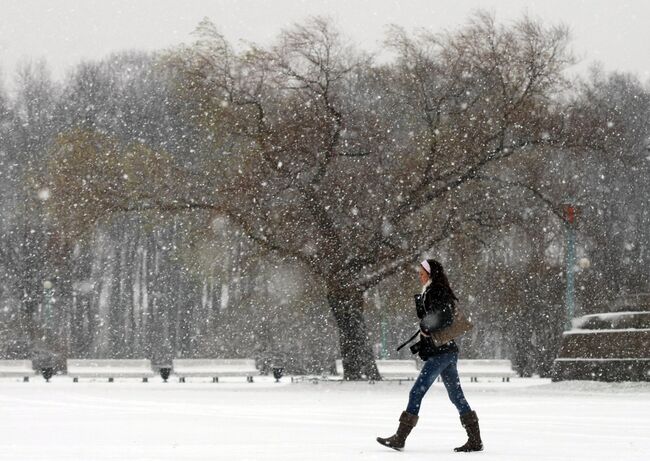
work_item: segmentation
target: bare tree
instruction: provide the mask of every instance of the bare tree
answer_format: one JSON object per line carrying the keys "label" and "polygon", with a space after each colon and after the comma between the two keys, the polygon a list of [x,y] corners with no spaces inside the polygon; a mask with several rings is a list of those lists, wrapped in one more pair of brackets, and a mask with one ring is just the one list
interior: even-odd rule
{"label": "bare tree", "polygon": [[[236,52],[208,20],[200,23],[197,43],[171,52],[167,60],[179,77],[178,95],[184,100],[194,123],[209,133],[212,152],[187,167],[141,145],[136,150],[150,160],[127,195],[120,174],[122,166],[106,164],[103,171],[90,170],[83,204],[61,189],[71,201],[60,211],[77,202],[73,215],[88,222],[106,213],[149,209],[169,212],[200,210],[227,218],[262,248],[287,261],[299,261],[322,280],[338,332],[346,379],[379,378],[367,340],[364,314],[364,293],[382,280],[412,265],[419,257],[456,235],[479,236],[484,229],[497,227],[508,210],[503,192],[493,179],[508,159],[535,148],[566,144],[562,115],[554,98],[563,85],[562,71],[570,62],[565,28],[546,28],[526,18],[509,27],[497,26],[492,18],[480,13],[464,28],[452,34],[412,36],[395,28],[387,41],[397,55],[394,62],[380,66],[347,44],[330,22],[319,17],[284,31],[274,46],[264,49],[254,46]],[[74,155],[81,162],[90,151],[98,162],[111,143],[83,133],[60,140],[61,151]],[[64,166],[60,171],[62,185],[77,173]],[[124,158],[132,163],[139,155]]]}

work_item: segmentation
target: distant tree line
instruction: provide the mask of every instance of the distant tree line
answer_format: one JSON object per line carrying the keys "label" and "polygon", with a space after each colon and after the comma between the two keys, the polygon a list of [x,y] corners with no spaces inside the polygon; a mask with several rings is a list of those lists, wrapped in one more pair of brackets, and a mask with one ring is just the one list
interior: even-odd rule
{"label": "distant tree line", "polygon": [[565,227],[562,204],[577,205],[576,298],[580,314],[604,309],[622,291],[648,292],[649,235],[647,198],[650,161],[650,88],[633,76],[594,69],[586,78],[567,78],[572,61],[566,27],[543,25],[527,18],[502,26],[486,13],[477,13],[460,29],[446,33],[412,33],[393,26],[385,40],[386,59],[376,59],[346,40],[330,21],[315,17],[281,32],[272,45],[234,48],[208,19],[197,27],[197,42],[157,53],[125,52],[75,66],[61,83],[52,80],[44,63],[27,63],[15,74],[15,91],[0,93],[0,352],[3,357],[146,357],[161,365],[176,357],[255,357],[264,369],[281,362],[289,373],[329,372],[335,358],[342,357],[347,378],[377,377],[374,358],[385,353],[396,358],[395,346],[415,329],[411,294],[418,290],[413,266],[426,255],[442,260],[464,308],[471,313],[478,327],[462,342],[465,357],[510,358],[522,374],[548,373],[565,324]]}

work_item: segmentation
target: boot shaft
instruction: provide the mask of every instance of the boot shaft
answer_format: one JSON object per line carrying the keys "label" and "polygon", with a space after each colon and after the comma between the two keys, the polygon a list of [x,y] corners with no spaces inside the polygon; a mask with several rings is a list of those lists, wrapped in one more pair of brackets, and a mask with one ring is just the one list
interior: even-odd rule
{"label": "boot shaft", "polygon": [[455,451],[479,451],[483,449],[483,445],[480,433],[480,428],[478,422],[478,418],[475,412],[471,411],[460,416],[461,423],[465,429],[468,437],[466,444],[461,447],[455,449]]}
{"label": "boot shaft", "polygon": [[386,438],[377,437],[377,441],[383,445],[392,448],[396,450],[400,450],[404,447],[406,439],[415,425],[417,424],[418,416],[404,411],[400,416],[398,429],[393,436]]}
{"label": "boot shaft", "polygon": [[405,411],[400,415],[399,421],[399,425],[396,433],[397,439],[403,445],[406,439],[410,433],[417,423],[419,417]]}
{"label": "boot shaft", "polygon": [[401,415],[400,414],[399,422],[411,427],[412,429],[417,423],[419,418],[418,415],[416,415],[403,411]]}

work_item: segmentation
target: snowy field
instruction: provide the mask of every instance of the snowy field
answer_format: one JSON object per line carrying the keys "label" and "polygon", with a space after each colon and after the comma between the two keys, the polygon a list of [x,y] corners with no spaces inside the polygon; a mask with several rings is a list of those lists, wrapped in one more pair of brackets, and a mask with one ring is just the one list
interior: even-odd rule
{"label": "snowy field", "polygon": [[570,382],[558,383],[535,379],[517,379],[512,382],[464,383],[467,398],[479,415],[486,451],[467,455],[452,453],[453,447],[464,443],[465,435],[441,383],[436,383],[425,399],[420,420],[402,454],[382,447],[373,439],[392,434],[406,402],[409,385],[390,382],[371,385],[365,383],[307,382],[292,384],[284,380],[279,385],[266,378],[258,378],[255,383],[229,382],[214,384],[206,382],[166,383],[155,380],[147,384],[133,381],[71,383],[70,378],[56,377],[49,385],[39,378],[28,384],[9,379],[0,380],[0,460],[266,460],[454,460],[472,458],[484,460],[650,460],[650,383],[629,383],[619,384]]}

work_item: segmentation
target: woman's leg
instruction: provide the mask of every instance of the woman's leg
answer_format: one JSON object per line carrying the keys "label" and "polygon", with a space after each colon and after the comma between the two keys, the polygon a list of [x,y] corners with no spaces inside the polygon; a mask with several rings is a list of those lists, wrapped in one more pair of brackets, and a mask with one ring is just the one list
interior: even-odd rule
{"label": "woman's leg", "polygon": [[448,393],[450,399],[459,412],[461,424],[466,430],[468,436],[468,440],[463,446],[453,449],[457,452],[466,452],[479,451],[483,450],[483,444],[481,439],[478,419],[476,412],[472,411],[465,397],[461,387],[457,367],[457,360],[458,354],[455,352],[452,362],[440,373]]}
{"label": "woman's leg", "polygon": [[453,354],[447,353],[441,355],[435,356],[428,359],[425,363],[409,394],[409,402],[405,411],[413,415],[418,415],[422,399],[435,380],[445,368],[447,368],[453,359]]}
{"label": "woman's leg", "polygon": [[451,401],[456,407],[460,415],[463,415],[471,411],[471,408],[466,400],[461,386],[457,368],[457,353],[453,353],[453,359],[446,368],[441,371],[441,376]]}

